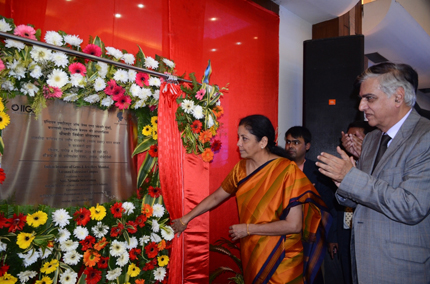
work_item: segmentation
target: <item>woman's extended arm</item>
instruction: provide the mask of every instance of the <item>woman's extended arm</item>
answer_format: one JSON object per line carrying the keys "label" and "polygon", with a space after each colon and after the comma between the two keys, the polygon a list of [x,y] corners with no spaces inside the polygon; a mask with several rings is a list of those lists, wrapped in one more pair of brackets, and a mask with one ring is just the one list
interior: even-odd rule
{"label": "woman's extended arm", "polygon": [[263,224],[237,224],[231,226],[229,232],[231,237],[233,241],[245,237],[249,235],[283,235],[296,233],[300,233],[302,229],[302,220],[303,210],[301,204],[291,208],[285,220],[274,221],[274,222]]}
{"label": "woman's extended arm", "polygon": [[175,233],[178,233],[178,238],[182,232],[186,229],[188,223],[194,218],[208,211],[217,206],[224,201],[230,197],[231,195],[225,191],[221,186],[216,191],[207,197],[203,200],[194,208],[191,211],[180,218],[172,221],[172,227]]}

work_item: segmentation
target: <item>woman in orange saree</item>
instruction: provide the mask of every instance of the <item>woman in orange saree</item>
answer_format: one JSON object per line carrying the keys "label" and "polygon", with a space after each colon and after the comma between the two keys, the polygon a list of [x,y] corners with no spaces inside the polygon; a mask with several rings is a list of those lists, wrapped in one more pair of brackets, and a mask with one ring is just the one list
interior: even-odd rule
{"label": "woman in orange saree", "polygon": [[235,194],[237,198],[239,212],[240,224],[231,226],[229,231],[233,241],[240,239],[241,243],[241,257],[246,284],[263,283],[312,283],[324,257],[325,250],[324,239],[330,223],[330,216],[323,201],[316,190],[296,164],[285,158],[283,150],[275,145],[275,132],[273,126],[266,117],[259,115],[244,117],[239,124],[238,134],[239,138],[238,145],[242,160],[236,165],[226,178],[219,189],[206,198],[191,211],[182,217],[171,222],[176,234],[185,230],[188,223],[195,217],[213,208]]}

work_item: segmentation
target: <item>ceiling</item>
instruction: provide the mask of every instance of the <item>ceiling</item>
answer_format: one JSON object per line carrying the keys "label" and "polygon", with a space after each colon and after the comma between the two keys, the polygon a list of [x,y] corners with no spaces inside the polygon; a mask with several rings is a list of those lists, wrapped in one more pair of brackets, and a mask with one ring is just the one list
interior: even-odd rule
{"label": "ceiling", "polygon": [[[364,5],[363,18],[363,33],[365,36],[365,54],[373,53],[377,52],[390,61],[398,63],[407,63],[417,70],[419,77],[419,89],[425,92],[430,88],[430,34],[423,27],[427,27],[428,23],[420,20],[428,21],[430,13],[430,1],[426,0],[414,0],[414,6],[407,5],[409,0],[375,0]],[[314,25],[315,24],[338,17],[349,11],[357,2],[357,0],[271,0]],[[421,17],[420,13],[427,16]],[[408,10],[403,7],[404,5]]]}

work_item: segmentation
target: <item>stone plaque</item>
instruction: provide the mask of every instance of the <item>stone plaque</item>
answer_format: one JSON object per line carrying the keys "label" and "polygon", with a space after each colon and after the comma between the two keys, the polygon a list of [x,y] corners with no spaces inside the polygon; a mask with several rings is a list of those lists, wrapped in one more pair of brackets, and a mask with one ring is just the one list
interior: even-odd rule
{"label": "stone plaque", "polygon": [[12,122],[4,129],[2,135],[5,147],[1,165],[6,174],[6,179],[0,187],[0,199],[9,199],[17,204],[43,204],[55,207],[66,207],[74,205],[92,205],[117,200],[124,200],[130,197],[136,188],[136,160],[130,158],[136,144],[136,125],[135,120],[130,112],[121,112],[117,109],[106,111],[101,110],[95,107],[78,107],[71,103],[67,103],[60,100],[49,101],[37,118],[24,96],[18,96],[7,103],[8,112]]}

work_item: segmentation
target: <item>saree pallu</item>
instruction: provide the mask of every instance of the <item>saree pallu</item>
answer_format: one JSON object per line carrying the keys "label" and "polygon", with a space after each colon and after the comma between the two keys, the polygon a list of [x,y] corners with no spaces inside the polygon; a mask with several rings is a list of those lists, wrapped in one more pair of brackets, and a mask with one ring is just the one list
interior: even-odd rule
{"label": "saree pallu", "polygon": [[303,206],[303,222],[302,233],[279,236],[269,236],[251,235],[241,239],[241,257],[244,273],[245,284],[274,283],[312,283],[315,276],[319,269],[323,259],[326,248],[324,242],[326,235],[331,224],[331,218],[323,201],[311,183],[295,163],[283,158],[279,158],[270,161],[263,165],[248,176],[246,176],[246,159],[239,162],[224,181],[222,185],[223,189],[230,193],[236,192],[240,223],[263,224],[285,219],[290,209],[295,206]]}

